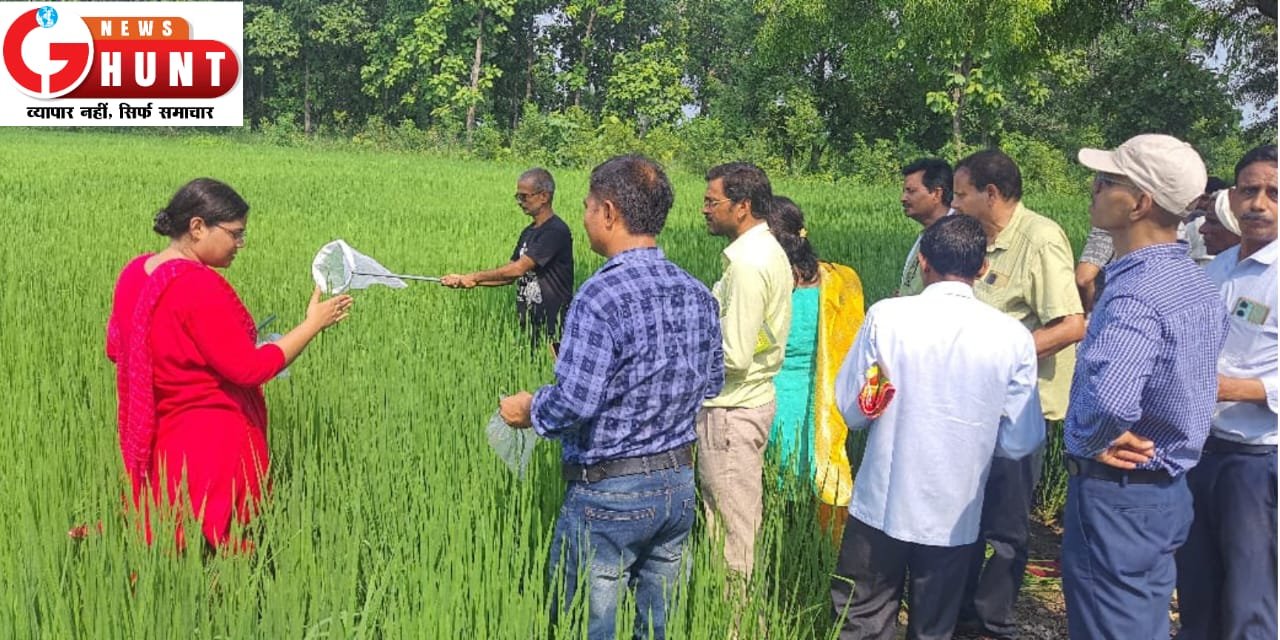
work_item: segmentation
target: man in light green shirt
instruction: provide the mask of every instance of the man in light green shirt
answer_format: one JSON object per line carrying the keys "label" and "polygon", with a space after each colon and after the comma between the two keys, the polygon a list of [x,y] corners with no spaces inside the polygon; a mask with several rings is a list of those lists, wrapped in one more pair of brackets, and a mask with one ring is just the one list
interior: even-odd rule
{"label": "man in light green shirt", "polygon": [[915,295],[921,293],[925,287],[919,264],[919,254],[920,238],[925,230],[941,219],[954,213],[950,206],[952,196],[953,178],[952,169],[946,161],[938,158],[921,158],[904,167],[902,171],[904,178],[902,195],[900,199],[905,215],[920,224],[922,229],[906,259],[898,288],[894,296]]}
{"label": "man in light green shirt", "polygon": [[[952,207],[981,221],[988,238],[988,270],[974,285],[976,297],[1022,323],[1031,332],[1037,350],[1041,404],[1047,421],[1064,419],[1075,362],[1075,344],[1085,336],[1084,315],[1074,275],[1074,256],[1061,226],[1023,206],[1021,173],[1012,159],[998,150],[985,150],[966,157],[955,167]],[[985,546],[976,544],[960,627],[978,628],[987,635],[1002,639],[1016,636],[1013,611],[1027,561],[1030,511],[1043,457],[1035,453],[1017,461],[995,459],[988,477],[981,525],[983,538],[995,551],[983,568]]]}
{"label": "man in light green shirt", "polygon": [[791,317],[791,298],[794,280],[788,256],[770,232],[766,220],[773,197],[768,177],[759,168],[747,163],[730,163],[710,169],[702,210],[710,234],[727,237],[731,242],[723,251],[724,273],[712,290],[720,308],[726,382],[720,395],[705,402],[697,417],[698,453],[698,477],[710,532],[713,538],[723,534],[726,565],[734,572],[749,577],[753,566],[755,537],[761,523],[763,457],[776,407],[773,379],[781,368]]}

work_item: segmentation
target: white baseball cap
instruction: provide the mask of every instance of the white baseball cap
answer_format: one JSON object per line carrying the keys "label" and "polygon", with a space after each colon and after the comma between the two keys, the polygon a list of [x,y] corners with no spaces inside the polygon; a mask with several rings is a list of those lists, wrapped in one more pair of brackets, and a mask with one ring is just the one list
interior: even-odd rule
{"label": "white baseball cap", "polygon": [[1151,195],[1156,204],[1166,211],[1184,219],[1188,214],[1187,208],[1203,194],[1207,180],[1207,171],[1201,157],[1191,145],[1171,136],[1160,134],[1142,134],[1129,139],[1114,150],[1082,149],[1077,153],[1080,164],[1096,171],[1125,176],[1143,191]]}

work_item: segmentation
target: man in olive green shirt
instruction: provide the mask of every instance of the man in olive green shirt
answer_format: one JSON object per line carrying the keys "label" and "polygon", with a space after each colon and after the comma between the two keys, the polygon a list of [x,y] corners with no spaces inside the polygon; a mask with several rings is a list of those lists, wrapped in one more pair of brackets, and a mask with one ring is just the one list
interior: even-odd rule
{"label": "man in olive green shirt", "polygon": [[[953,178],[951,166],[944,160],[936,158],[921,158],[904,167],[901,173],[904,178],[901,202],[905,215],[921,225],[921,234],[938,220],[954,213],[950,206],[952,196]],[[894,295],[915,295],[923,292],[924,284],[918,260],[920,240],[919,235],[905,261],[899,286]]]}
{"label": "man in olive green shirt", "polygon": [[724,273],[712,290],[719,305],[723,341],[725,384],[720,395],[705,402],[696,422],[698,441],[697,473],[712,538],[723,535],[726,565],[735,573],[749,577],[753,566],[755,538],[761,522],[763,457],[775,411],[773,378],[781,368],[791,317],[791,297],[794,281],[788,257],[765,223],[773,197],[768,177],[756,166],[744,163],[731,163],[712,168],[707,175],[708,184],[702,208],[709,232],[731,240],[723,252]]}
{"label": "man in olive green shirt", "polygon": [[[1039,390],[1046,420],[1064,419],[1075,361],[1075,344],[1083,338],[1085,329],[1084,314],[1074,275],[1074,258],[1068,239],[1059,225],[1021,205],[1022,181],[1018,167],[1011,158],[997,150],[985,150],[966,157],[955,168],[952,206],[958,211],[981,221],[988,236],[988,270],[974,285],[976,297],[1021,322],[1033,335],[1039,361]],[[1013,610],[1026,566],[1030,511],[1043,455],[1032,455],[1016,461],[995,459],[988,478],[982,517],[982,537],[994,550],[992,558],[983,566],[985,548],[976,546],[960,627],[980,627],[983,633],[998,638],[1015,637]]]}

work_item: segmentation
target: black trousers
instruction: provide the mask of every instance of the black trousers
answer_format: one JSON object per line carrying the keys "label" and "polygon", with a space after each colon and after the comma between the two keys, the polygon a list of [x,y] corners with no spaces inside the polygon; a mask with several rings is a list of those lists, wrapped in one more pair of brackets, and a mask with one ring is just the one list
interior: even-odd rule
{"label": "black trousers", "polygon": [[844,531],[838,563],[831,587],[835,618],[841,623],[840,639],[845,640],[894,640],[899,607],[905,587],[908,595],[909,619],[906,637],[911,640],[944,640],[950,638],[956,623],[962,600],[962,591],[956,587],[964,580],[974,545],[951,547],[929,546],[900,541],[851,516]]}
{"label": "black trousers", "polygon": [[[974,546],[964,587],[963,605],[960,618],[965,624],[980,624],[987,634],[1004,639],[1016,638],[1017,631],[1014,618],[1014,607],[1020,591],[1028,558],[1029,530],[1029,517],[1043,459],[1043,449],[1017,460],[997,457],[993,459],[985,490],[981,524],[980,542]],[[986,560],[984,541],[994,549],[991,558]]]}

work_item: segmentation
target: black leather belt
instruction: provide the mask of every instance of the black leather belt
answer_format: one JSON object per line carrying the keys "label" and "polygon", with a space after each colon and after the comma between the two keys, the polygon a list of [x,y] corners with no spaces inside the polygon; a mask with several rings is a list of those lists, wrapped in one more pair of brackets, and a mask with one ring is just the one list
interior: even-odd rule
{"label": "black leather belt", "polygon": [[684,466],[691,466],[693,461],[693,444],[651,455],[608,460],[585,466],[568,463],[562,464],[562,475],[567,482],[597,482],[609,478],[672,469]]}
{"label": "black leather belt", "polygon": [[1254,455],[1276,454],[1277,450],[1277,445],[1248,444],[1235,442],[1219,438],[1211,435],[1207,439],[1203,448],[1204,453],[1236,453]]}
{"label": "black leather belt", "polygon": [[1068,474],[1072,476],[1081,476],[1111,481],[1122,484],[1128,483],[1137,484],[1165,484],[1173,481],[1174,477],[1164,470],[1147,470],[1143,469],[1125,470],[1113,467],[1093,460],[1089,460],[1072,456],[1067,456],[1064,461]]}

